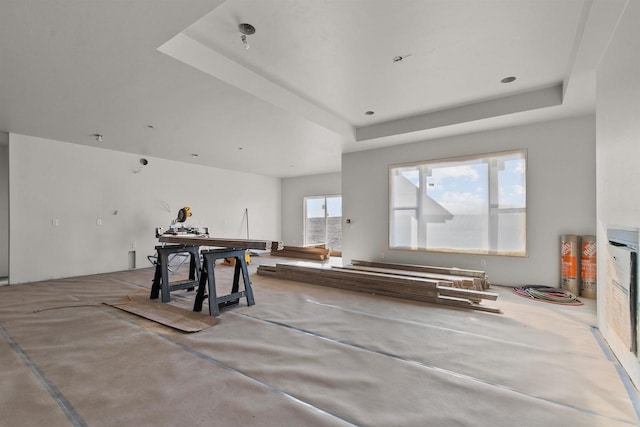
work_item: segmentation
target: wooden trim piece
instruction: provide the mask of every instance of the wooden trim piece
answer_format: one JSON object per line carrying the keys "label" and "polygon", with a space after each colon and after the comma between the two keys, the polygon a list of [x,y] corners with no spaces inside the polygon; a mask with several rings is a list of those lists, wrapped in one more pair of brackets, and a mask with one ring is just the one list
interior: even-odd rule
{"label": "wooden trim piece", "polygon": [[485,278],[487,274],[483,271],[454,268],[444,267],[439,267],[420,265],[396,263],[377,262],[358,260],[353,260],[350,262],[354,265],[360,265],[404,270],[430,272],[444,274],[452,274],[470,277]]}
{"label": "wooden trim piece", "polygon": [[484,271],[455,268],[428,266],[422,265],[395,263],[377,262],[358,260],[352,260],[351,264],[355,266],[360,266],[384,268],[427,273],[431,273],[476,278],[481,280],[483,284],[483,289],[488,289],[490,286],[486,273]]}
{"label": "wooden trim piece", "polygon": [[329,258],[330,254],[330,250],[323,245],[306,247],[290,246],[283,246],[279,251],[276,247],[274,250],[275,245],[272,245],[271,251],[271,255],[275,256],[304,259],[315,260],[325,260]]}
{"label": "wooden trim piece", "polygon": [[188,236],[181,236],[163,235],[158,238],[161,243],[170,243],[187,245],[200,246],[219,247],[239,249],[244,249],[265,250],[270,248],[272,244],[277,242],[259,240],[237,239],[227,239],[206,237]]}
{"label": "wooden trim piece", "polygon": [[485,289],[484,284],[485,280],[477,278],[455,275],[451,275],[418,271],[401,270],[392,268],[386,268],[357,265],[347,265],[340,268],[346,269],[364,271],[377,272],[407,276],[429,278],[438,280],[442,280],[450,282],[452,287],[481,291]]}

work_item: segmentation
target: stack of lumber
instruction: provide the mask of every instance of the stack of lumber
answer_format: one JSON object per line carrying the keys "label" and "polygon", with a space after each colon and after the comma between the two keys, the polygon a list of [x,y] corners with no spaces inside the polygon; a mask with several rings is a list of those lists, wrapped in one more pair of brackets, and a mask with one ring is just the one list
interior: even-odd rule
{"label": "stack of lumber", "polygon": [[326,245],[309,246],[305,247],[291,246],[281,246],[281,249],[275,244],[279,242],[274,242],[271,249],[271,255],[276,256],[321,261],[329,259],[331,251],[324,246]]}
{"label": "stack of lumber", "polygon": [[484,271],[455,268],[427,266],[422,265],[404,264],[352,260],[351,265],[344,267],[357,270],[396,274],[410,276],[429,278],[438,280],[442,280],[450,282],[447,286],[466,289],[471,289],[480,291],[489,289],[490,285],[486,274]]}
{"label": "stack of lumber", "polygon": [[325,286],[354,291],[446,305],[495,313],[501,313],[498,308],[483,304],[483,300],[496,301],[498,294],[490,292],[452,287],[450,281],[400,274],[403,272],[398,270],[398,274],[386,272],[368,271],[339,267],[332,267],[325,264],[306,262],[293,262],[289,263],[279,263],[274,266],[262,265],[258,266],[258,274],[275,278]]}

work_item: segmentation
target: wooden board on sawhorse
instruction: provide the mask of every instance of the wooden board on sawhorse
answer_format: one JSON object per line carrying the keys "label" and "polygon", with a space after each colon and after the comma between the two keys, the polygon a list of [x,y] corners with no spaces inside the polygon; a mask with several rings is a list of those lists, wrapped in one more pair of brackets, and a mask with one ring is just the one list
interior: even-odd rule
{"label": "wooden board on sawhorse", "polygon": [[[204,299],[208,296],[209,300],[209,315],[218,317],[221,307],[238,304],[241,297],[246,297],[248,307],[255,304],[245,257],[246,249],[224,249],[215,249],[201,252],[203,259],[203,269],[200,279],[193,310],[197,312],[201,311]],[[220,297],[217,296],[214,270],[216,259],[235,258],[235,267],[234,276],[231,293]],[[239,282],[241,273],[243,278],[245,291],[239,291]],[[205,288],[209,294],[205,295]]]}
{"label": "wooden board on sawhorse", "polygon": [[[165,246],[156,246],[157,258],[155,273],[150,295],[150,299],[157,299],[161,290],[162,296],[161,302],[165,303],[170,301],[170,292],[182,289],[195,289],[198,285],[200,277],[200,268],[201,270],[199,251],[199,246],[189,245],[169,245]],[[188,280],[179,281],[171,283],[169,281],[169,255],[178,253],[188,253],[190,257],[189,276]]]}

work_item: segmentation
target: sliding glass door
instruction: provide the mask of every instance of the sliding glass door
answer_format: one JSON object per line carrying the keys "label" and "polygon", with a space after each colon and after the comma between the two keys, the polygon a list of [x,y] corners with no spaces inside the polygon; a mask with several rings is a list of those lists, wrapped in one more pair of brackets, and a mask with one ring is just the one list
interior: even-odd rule
{"label": "sliding glass door", "polygon": [[315,196],[311,197],[305,197],[304,202],[305,227],[304,234],[304,245],[308,246],[325,244],[327,248],[334,250],[341,250],[342,246],[342,201],[341,196]]}

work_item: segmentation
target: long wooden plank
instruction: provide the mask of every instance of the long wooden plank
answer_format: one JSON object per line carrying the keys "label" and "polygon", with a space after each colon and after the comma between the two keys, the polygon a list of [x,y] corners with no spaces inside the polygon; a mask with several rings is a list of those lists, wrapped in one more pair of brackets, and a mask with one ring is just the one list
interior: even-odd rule
{"label": "long wooden plank", "polygon": [[179,236],[163,235],[158,239],[162,243],[170,243],[179,244],[200,246],[219,247],[241,249],[265,250],[271,248],[272,242],[273,241],[241,239],[228,239],[193,236]]}
{"label": "long wooden plank", "polygon": [[271,256],[283,257],[304,259],[322,261],[328,257],[326,255],[314,253],[307,253],[296,251],[290,251],[286,250],[271,251]]}
{"label": "long wooden plank", "polygon": [[[357,286],[366,289],[374,290],[378,288],[391,287],[397,292],[399,287],[403,287],[409,290],[414,288],[423,290],[427,289],[436,290],[439,285],[450,285],[451,282],[424,278],[380,273],[352,270],[346,270],[336,267],[327,268],[325,267],[320,268],[310,264],[303,265],[299,264],[276,264],[276,270],[279,274],[286,275],[298,275],[302,277],[308,274],[310,279],[317,280],[324,282],[331,282],[336,281],[339,286],[349,282],[349,286]],[[447,289],[453,289],[456,291],[464,292],[464,290],[447,286]],[[321,274],[317,273],[322,270]]]}
{"label": "long wooden plank", "polygon": [[361,271],[353,270],[345,270],[335,267],[320,269],[313,266],[305,266],[289,264],[276,264],[277,271],[290,272],[302,272],[312,274],[316,273],[320,270],[323,270],[322,277],[340,278],[353,278],[368,283],[374,278],[378,282],[383,282],[393,284],[417,284],[421,286],[426,286],[435,287],[443,281],[414,277]]}
{"label": "long wooden plank", "polygon": [[328,259],[330,255],[330,251],[323,245],[319,245],[317,246],[302,247],[296,246],[284,246],[279,249],[272,246],[271,251],[271,256],[276,256],[294,258],[313,260],[320,260],[320,261]]}
{"label": "long wooden plank", "polygon": [[417,271],[404,270],[389,268],[355,265],[345,265],[340,268],[348,269],[395,274],[409,276],[421,277],[439,279],[451,281],[463,281],[469,283],[474,283],[474,279],[479,281],[483,280],[475,278],[464,276],[436,273]]}
{"label": "long wooden plank", "polygon": [[359,265],[403,270],[414,271],[430,272],[444,274],[456,275],[486,279],[486,274],[484,271],[463,269],[443,267],[428,266],[412,264],[378,262],[359,260],[353,260],[350,262],[354,265]]}
{"label": "long wooden plank", "polygon": [[322,254],[326,254],[330,251],[328,249],[319,247],[304,247],[284,245],[282,249],[282,250],[287,251],[299,252],[303,253]]}
{"label": "long wooden plank", "polygon": [[496,300],[498,295],[494,293],[456,288],[442,285],[450,282],[435,280],[419,277],[406,276],[399,274],[394,274],[343,269],[312,263],[296,262],[298,263],[285,263],[258,269],[258,274],[281,279],[296,281],[367,293],[440,304],[498,313],[500,309],[479,304],[483,299],[490,300]]}
{"label": "long wooden plank", "polygon": [[[313,274],[299,273],[277,273],[277,278],[337,288],[347,290],[379,295],[389,296],[428,302],[434,302],[438,297],[438,293],[436,289],[427,289],[427,288],[411,290],[407,288],[395,289],[393,287],[379,283],[371,284],[364,286],[357,282],[346,278],[339,278],[334,280],[327,277],[317,277]],[[327,276],[326,272],[321,275]]]}
{"label": "long wooden plank", "polygon": [[419,272],[451,275],[469,277],[475,278],[481,280],[482,289],[488,289],[490,286],[486,273],[484,271],[455,268],[429,266],[421,265],[396,263],[378,262],[359,260],[352,260],[351,264],[355,266],[361,266],[385,268]]}
{"label": "long wooden plank", "polygon": [[468,298],[482,299],[495,301],[498,297],[498,294],[493,292],[470,290],[468,289],[452,288],[440,286],[438,288],[440,295],[452,296],[456,296]]}
{"label": "long wooden plank", "polygon": [[280,250],[294,250],[305,252],[313,252],[322,253],[328,250],[324,244],[311,246],[296,246],[277,244],[282,242],[274,242],[271,248],[273,251]]}
{"label": "long wooden plank", "polygon": [[500,309],[495,307],[485,306],[478,304],[470,304],[466,301],[462,299],[458,298],[450,297],[440,297],[438,301],[440,304],[463,308],[467,308],[476,310],[489,312],[499,314],[501,313]]}
{"label": "long wooden plank", "polygon": [[330,269],[323,270],[301,267],[281,265],[279,264],[277,268],[278,277],[323,285],[348,289],[357,290],[370,293],[405,293],[436,292],[437,283],[421,283],[417,284],[405,283],[404,286],[397,283],[393,278],[381,277],[374,278],[368,275],[359,273],[353,274],[347,274]]}
{"label": "long wooden plank", "polygon": [[391,282],[401,284],[413,283],[433,285],[437,286],[440,285],[446,285],[451,286],[452,282],[445,280],[428,278],[424,277],[410,276],[382,272],[364,271],[347,269],[340,267],[331,266],[331,270],[335,272],[340,272],[346,275],[355,275],[355,277],[359,277],[367,279],[375,278],[378,279],[390,279]]}
{"label": "long wooden plank", "polygon": [[385,268],[353,265],[347,265],[339,268],[343,269],[365,271],[393,274],[407,276],[421,277],[452,282],[454,287],[458,287],[467,289],[482,290],[483,288],[481,279],[467,277],[424,272],[400,270],[396,269],[389,269]]}
{"label": "long wooden plank", "polygon": [[271,272],[276,273],[276,266],[274,265],[261,264],[263,265],[258,265],[258,270],[265,272]]}

